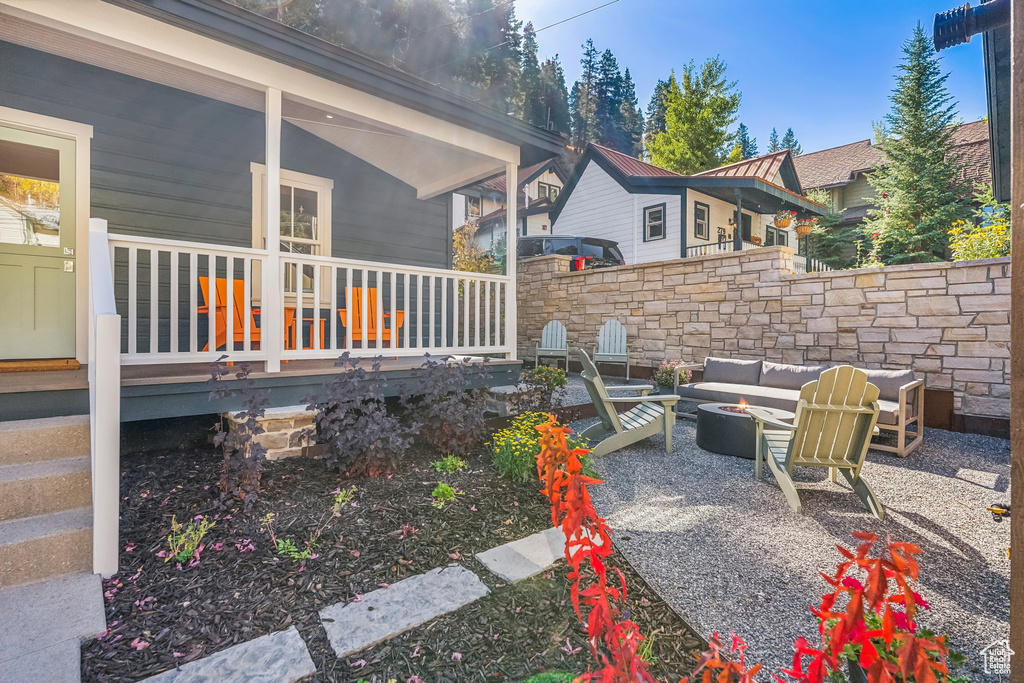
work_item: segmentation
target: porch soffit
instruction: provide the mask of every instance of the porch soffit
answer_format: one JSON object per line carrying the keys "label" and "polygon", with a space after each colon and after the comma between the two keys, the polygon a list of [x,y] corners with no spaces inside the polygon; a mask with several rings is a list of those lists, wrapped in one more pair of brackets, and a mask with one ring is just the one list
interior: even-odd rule
{"label": "porch soffit", "polygon": [[[520,152],[517,146],[273,60],[97,0],[0,0],[0,39],[27,46],[260,111],[264,109],[265,88],[277,88],[296,102],[313,103],[323,110],[343,113],[347,118],[403,135],[412,142],[404,149],[402,163],[395,165],[396,145],[384,145],[385,149],[375,153],[365,141],[369,127],[353,136],[345,145],[332,142],[397,177],[419,178],[421,174],[401,168],[409,165],[409,155],[418,150],[425,150],[424,141],[440,146],[426,151],[426,160],[442,151],[454,159],[460,154],[475,161],[452,186],[470,183],[499,171],[506,162],[518,163]],[[438,178],[448,179],[444,170],[435,167],[429,188],[435,195]],[[421,179],[412,185],[422,192],[428,187]]]}

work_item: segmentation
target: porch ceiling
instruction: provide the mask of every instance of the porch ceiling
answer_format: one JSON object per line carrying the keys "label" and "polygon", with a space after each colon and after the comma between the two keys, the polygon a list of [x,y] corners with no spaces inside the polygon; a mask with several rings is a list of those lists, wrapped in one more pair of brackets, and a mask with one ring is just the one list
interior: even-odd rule
{"label": "porch ceiling", "polygon": [[0,0],[0,39],[257,111],[264,111],[267,86],[283,90],[283,119],[358,157],[415,188],[420,199],[434,197],[504,171],[507,163],[519,160],[519,150],[505,141],[361,92],[214,41],[93,0],[77,0],[71,7],[58,0]]}

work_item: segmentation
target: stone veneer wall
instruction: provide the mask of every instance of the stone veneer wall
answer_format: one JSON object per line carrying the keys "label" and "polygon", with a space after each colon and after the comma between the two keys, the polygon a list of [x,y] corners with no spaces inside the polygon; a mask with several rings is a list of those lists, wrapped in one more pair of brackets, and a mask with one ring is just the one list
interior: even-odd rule
{"label": "stone veneer wall", "polygon": [[543,327],[552,318],[566,324],[571,347],[593,348],[601,323],[615,316],[625,324],[635,348],[635,365],[655,366],[669,357],[697,361],[711,355],[789,363],[846,363],[873,368],[913,368],[930,389],[954,391],[954,412],[969,416],[1009,417],[1010,258],[952,263],[920,264],[792,276],[792,248],[766,247],[747,251],[581,272],[569,272],[570,258],[559,255],[521,261],[518,274],[518,336],[521,358],[530,359]]}

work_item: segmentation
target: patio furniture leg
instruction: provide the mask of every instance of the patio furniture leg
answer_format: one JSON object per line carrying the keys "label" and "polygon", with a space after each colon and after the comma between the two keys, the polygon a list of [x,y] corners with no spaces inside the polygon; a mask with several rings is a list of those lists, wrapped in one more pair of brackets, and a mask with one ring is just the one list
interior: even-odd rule
{"label": "patio furniture leg", "polygon": [[830,478],[831,483],[838,483],[838,469],[834,467],[829,468]]}
{"label": "patio furniture leg", "polygon": [[763,448],[762,444],[763,438],[763,424],[757,421],[755,441],[756,445],[755,452],[755,473],[756,479],[760,481],[763,477],[762,466]]}
{"label": "patio furniture leg", "polygon": [[844,469],[840,470],[851,487],[871,513],[879,519],[885,519],[885,509],[866,481],[861,477],[856,475],[853,469]]}
{"label": "patio furniture leg", "polygon": [[666,449],[666,453],[671,453],[673,444],[673,430],[675,419],[675,412],[669,406],[665,406],[664,423]]}
{"label": "patio furniture leg", "polygon": [[798,514],[802,514],[802,506],[799,495],[789,474],[776,463],[774,456],[769,453],[767,455],[768,464],[773,473],[791,508]]}

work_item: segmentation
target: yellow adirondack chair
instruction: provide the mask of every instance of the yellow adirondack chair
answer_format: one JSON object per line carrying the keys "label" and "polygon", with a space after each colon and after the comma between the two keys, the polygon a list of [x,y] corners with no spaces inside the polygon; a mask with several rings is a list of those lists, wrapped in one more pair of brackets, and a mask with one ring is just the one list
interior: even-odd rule
{"label": "yellow adirondack chair", "polygon": [[841,473],[870,512],[880,519],[884,519],[884,508],[860,473],[876,426],[879,411],[877,386],[869,383],[866,373],[850,366],[839,366],[823,372],[819,379],[803,385],[792,426],[777,420],[759,408],[748,408],[748,414],[757,422],[756,477],[762,479],[762,462],[767,462],[793,510],[801,514],[802,506],[791,476],[794,467],[803,466],[829,468],[832,482],[837,481],[837,473]]}
{"label": "yellow adirondack chair", "polygon": [[[672,452],[672,433],[675,422],[674,406],[680,397],[673,395],[648,395],[654,386],[641,385],[606,386],[592,361],[583,350],[579,350],[579,358],[583,368],[581,374],[601,421],[582,432],[581,436],[597,444],[590,449],[594,455],[604,455],[646,438],[664,432],[667,452]],[[640,391],[641,396],[610,398],[609,391]],[[618,414],[613,403],[638,403],[635,407],[622,414]]]}

